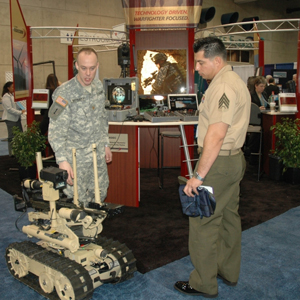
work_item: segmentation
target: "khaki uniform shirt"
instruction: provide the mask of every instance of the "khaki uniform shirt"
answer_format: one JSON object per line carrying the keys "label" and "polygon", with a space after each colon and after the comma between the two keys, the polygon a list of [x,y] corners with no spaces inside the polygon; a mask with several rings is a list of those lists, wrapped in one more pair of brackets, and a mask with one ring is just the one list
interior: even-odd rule
{"label": "khaki uniform shirt", "polygon": [[247,130],[249,124],[251,101],[251,97],[246,85],[239,76],[239,75],[232,71],[231,66],[226,65],[216,75],[211,82],[203,97],[199,106],[198,137],[198,145],[203,148],[204,139],[209,125],[220,122],[227,123],[229,127],[221,148],[223,150],[233,150],[241,148],[244,143]]}

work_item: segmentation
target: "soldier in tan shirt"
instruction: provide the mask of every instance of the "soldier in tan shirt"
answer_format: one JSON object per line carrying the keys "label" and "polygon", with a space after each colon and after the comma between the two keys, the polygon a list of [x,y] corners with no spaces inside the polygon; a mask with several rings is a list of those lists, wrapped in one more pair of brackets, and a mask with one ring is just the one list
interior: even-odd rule
{"label": "soldier in tan shirt", "polygon": [[199,106],[198,141],[200,155],[199,160],[195,168],[195,176],[188,181],[183,191],[189,196],[193,196],[193,193],[197,193],[197,187],[204,184],[213,188],[216,201],[216,211],[210,218],[189,217],[189,250],[194,269],[190,275],[189,281],[177,281],[174,287],[181,292],[190,295],[197,295],[209,298],[214,298],[218,296],[218,286],[217,277],[223,280],[226,285],[236,286],[239,277],[241,254],[241,221],[238,213],[239,201],[239,184],[243,177],[245,169],[245,160],[241,148],[244,143],[249,122],[251,101],[249,92],[246,85],[226,62],[226,49],[221,40],[215,37],[208,37],[195,41],[194,48],[196,65],[195,70],[205,79],[212,80]]}

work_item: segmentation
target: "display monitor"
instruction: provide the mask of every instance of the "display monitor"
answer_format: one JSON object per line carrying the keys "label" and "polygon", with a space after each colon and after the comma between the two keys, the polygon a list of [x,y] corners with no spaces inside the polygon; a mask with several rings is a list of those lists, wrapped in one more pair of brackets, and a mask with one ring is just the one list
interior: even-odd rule
{"label": "display monitor", "polygon": [[137,99],[138,79],[135,77],[128,78],[104,79],[104,87],[106,98],[110,102],[110,106],[120,106],[124,109],[129,108],[138,108]]}
{"label": "display monitor", "polygon": [[138,94],[141,95],[166,95],[170,93],[187,93],[187,49],[150,49],[148,50],[137,50],[137,73],[140,83]]}
{"label": "display monitor", "polygon": [[169,94],[168,97],[168,103],[169,109],[173,111],[178,110],[184,110],[184,109],[188,110],[192,109],[193,110],[197,110],[198,108],[198,101],[197,94]]}
{"label": "display monitor", "polygon": [[159,95],[139,95],[139,112],[142,116],[143,115],[145,111],[149,111],[166,110],[168,109],[168,103],[167,96]]}

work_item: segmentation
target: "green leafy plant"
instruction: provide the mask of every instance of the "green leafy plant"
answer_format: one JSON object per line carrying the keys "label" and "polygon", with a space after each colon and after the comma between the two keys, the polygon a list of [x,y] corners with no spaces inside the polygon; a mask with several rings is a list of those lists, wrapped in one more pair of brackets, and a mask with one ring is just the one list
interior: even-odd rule
{"label": "green leafy plant", "polygon": [[12,147],[13,153],[16,158],[18,162],[23,167],[27,168],[33,165],[35,161],[35,156],[36,152],[39,152],[45,149],[46,145],[46,137],[42,135],[39,126],[39,122],[34,121],[27,126],[27,130],[23,132],[17,127],[13,127],[13,134],[14,136],[12,140]]}
{"label": "green leafy plant", "polygon": [[271,151],[273,155],[279,157],[283,163],[284,167],[284,172],[289,168],[300,168],[300,119],[282,118],[281,122],[278,122],[269,129],[274,130],[274,134],[276,138],[275,145],[275,150]]}

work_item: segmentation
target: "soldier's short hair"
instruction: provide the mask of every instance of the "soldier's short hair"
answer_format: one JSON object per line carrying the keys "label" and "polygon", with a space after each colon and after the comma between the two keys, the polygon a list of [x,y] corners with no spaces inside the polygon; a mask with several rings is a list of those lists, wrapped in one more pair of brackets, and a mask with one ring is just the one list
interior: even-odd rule
{"label": "soldier's short hair", "polygon": [[204,57],[207,58],[213,58],[217,56],[221,57],[225,62],[227,59],[227,52],[224,44],[219,38],[215,37],[204,37],[206,38],[201,38],[195,41],[194,45],[193,46],[194,53],[196,53],[200,51],[204,51]]}
{"label": "soldier's short hair", "polygon": [[78,51],[77,56],[77,61],[78,59],[79,54],[83,52],[87,54],[89,54],[94,53],[96,56],[98,60],[98,55],[97,53],[93,48],[89,47],[85,47],[83,48],[82,48]]}

